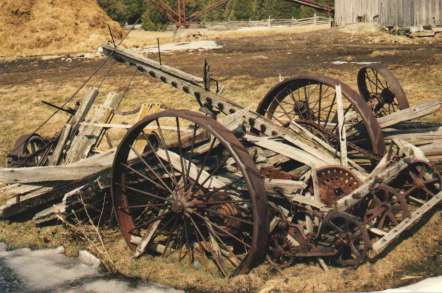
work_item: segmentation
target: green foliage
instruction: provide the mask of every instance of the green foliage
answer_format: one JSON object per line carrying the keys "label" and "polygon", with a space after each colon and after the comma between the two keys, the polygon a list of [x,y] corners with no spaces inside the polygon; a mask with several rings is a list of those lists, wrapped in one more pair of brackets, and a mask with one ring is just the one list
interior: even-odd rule
{"label": "green foliage", "polygon": [[[202,21],[241,20],[250,20],[265,19],[269,17],[276,19],[281,18],[289,18],[293,17],[298,18],[309,17],[314,14],[314,10],[308,7],[304,7],[285,0],[230,0],[228,4],[212,11],[202,19]],[[123,24],[127,23],[131,24],[141,18],[142,23],[144,28],[148,30],[160,30],[165,28],[168,23],[168,19],[163,15],[147,0],[97,0],[98,2],[113,19]],[[187,16],[195,12],[200,11],[214,0],[187,0]],[[319,3],[333,5],[333,0],[315,0]],[[174,8],[176,4],[176,0],[166,0]]]}

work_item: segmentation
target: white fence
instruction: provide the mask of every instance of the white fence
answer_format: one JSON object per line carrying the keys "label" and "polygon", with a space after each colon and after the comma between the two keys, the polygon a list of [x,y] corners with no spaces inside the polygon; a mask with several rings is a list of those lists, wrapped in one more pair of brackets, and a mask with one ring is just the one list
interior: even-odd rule
{"label": "white fence", "polygon": [[235,21],[211,22],[205,22],[197,24],[194,24],[190,27],[201,27],[215,30],[218,29],[222,30],[229,29],[234,29],[252,27],[266,27],[289,26],[311,25],[320,24],[330,24],[334,19],[327,17],[319,16],[315,16],[308,18],[297,19],[293,18],[289,19],[271,19],[271,18],[264,20]]}
{"label": "white fence", "polygon": [[[333,18],[329,17],[319,16],[315,15],[315,16],[307,18],[297,19],[293,18],[289,19],[274,19],[270,18],[263,20],[235,21],[225,21],[193,23],[189,24],[191,28],[205,28],[213,30],[225,30],[245,28],[252,27],[267,27],[290,26],[315,25],[327,24],[331,24],[333,22]],[[125,28],[130,29],[142,30],[142,25],[136,25],[135,27],[132,25],[125,25]],[[167,28],[167,30],[176,30],[175,24],[170,24]]]}

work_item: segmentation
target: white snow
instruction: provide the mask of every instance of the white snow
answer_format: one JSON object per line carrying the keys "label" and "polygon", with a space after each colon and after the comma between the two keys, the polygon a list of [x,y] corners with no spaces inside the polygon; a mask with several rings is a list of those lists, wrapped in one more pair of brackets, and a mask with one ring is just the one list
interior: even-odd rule
{"label": "white snow", "polygon": [[95,292],[100,293],[109,292],[122,293],[126,292],[133,293],[174,293],[183,292],[177,290],[164,287],[154,284],[140,283],[135,285],[127,281],[116,278],[112,278],[101,271],[93,257],[90,253],[82,252],[82,258],[71,258],[65,256],[63,247],[53,249],[37,250],[33,251],[27,248],[7,251],[5,244],[0,243],[0,258],[1,264],[11,268],[18,278],[28,290],[33,291],[68,292]]}
{"label": "white snow", "polygon": [[382,62],[376,62],[378,61],[372,62],[366,61],[356,62],[342,61],[339,60],[331,62],[332,64],[337,65],[350,64],[365,65],[378,64]]}

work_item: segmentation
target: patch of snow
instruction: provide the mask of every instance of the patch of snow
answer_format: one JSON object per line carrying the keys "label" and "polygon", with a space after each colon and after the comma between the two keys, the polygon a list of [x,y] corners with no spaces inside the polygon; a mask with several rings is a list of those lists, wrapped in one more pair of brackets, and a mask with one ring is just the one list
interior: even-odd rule
{"label": "patch of snow", "polygon": [[49,290],[63,285],[77,279],[95,276],[99,273],[96,268],[83,264],[76,259],[66,257],[61,249],[51,249],[31,251],[30,249],[19,249],[12,251],[5,251],[0,254],[0,258],[4,261],[4,264],[14,271],[19,278],[30,288],[34,290]]}
{"label": "patch of snow", "polygon": [[55,249],[33,250],[26,248],[8,251],[5,244],[0,243],[0,273],[2,274],[0,278],[0,292],[34,291],[65,292],[95,292],[99,293],[104,292],[127,293],[182,293],[183,291],[173,289],[150,283],[129,281],[101,272],[98,267],[96,258],[91,254],[85,251],[80,252],[80,258],[72,258],[64,256],[64,248],[60,247]]}
{"label": "patch of snow", "polygon": [[80,287],[62,292],[70,293],[83,292],[105,293],[112,292],[142,293],[174,293],[183,292],[173,289],[171,289],[157,285],[140,286],[132,287],[129,283],[117,280],[97,280],[85,284]]}
{"label": "patch of snow", "polygon": [[343,61],[338,60],[336,61],[331,62],[332,64],[337,65],[349,64],[366,65],[377,64],[382,63],[377,61],[372,62],[368,61],[355,62]]}
{"label": "patch of snow", "polygon": [[97,268],[100,266],[101,262],[98,258],[91,253],[85,250],[81,250],[79,253],[79,260],[83,263],[91,266]]}

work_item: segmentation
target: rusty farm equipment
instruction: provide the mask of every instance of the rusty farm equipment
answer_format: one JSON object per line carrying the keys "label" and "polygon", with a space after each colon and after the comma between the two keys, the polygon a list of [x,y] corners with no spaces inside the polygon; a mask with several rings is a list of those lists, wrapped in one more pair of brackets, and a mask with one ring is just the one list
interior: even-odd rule
{"label": "rusty farm equipment", "polygon": [[[93,90],[78,106],[63,129],[55,138],[46,139],[34,134],[20,138],[10,157],[10,168],[0,170],[0,181],[9,184],[0,191],[8,200],[1,208],[2,218],[11,219],[31,214],[37,223],[46,223],[55,216],[68,218],[81,212],[80,203],[86,204],[91,214],[102,205],[111,210],[108,194],[112,195],[113,211],[124,239],[137,257],[145,253],[166,257],[195,260],[214,266],[225,276],[246,273],[266,259],[283,267],[305,259],[316,259],[341,266],[356,266],[369,259],[375,259],[442,201],[442,179],[436,167],[441,161],[442,128],[440,124],[416,122],[416,119],[440,110],[440,102],[428,102],[411,108],[400,85],[389,70],[379,65],[364,67],[358,74],[359,93],[340,81],[319,75],[303,74],[276,84],[262,100],[256,112],[242,107],[211,88],[212,79],[207,71],[201,78],[106,44],[102,51],[109,58],[136,68],[140,72],[193,96],[201,107],[202,114],[187,110],[141,111],[135,125],[111,123],[123,96],[111,93],[102,105],[94,106],[97,91]],[[107,134],[111,128],[127,129],[126,133],[115,149]],[[108,140],[109,150],[97,154],[96,148],[102,140]]]}

